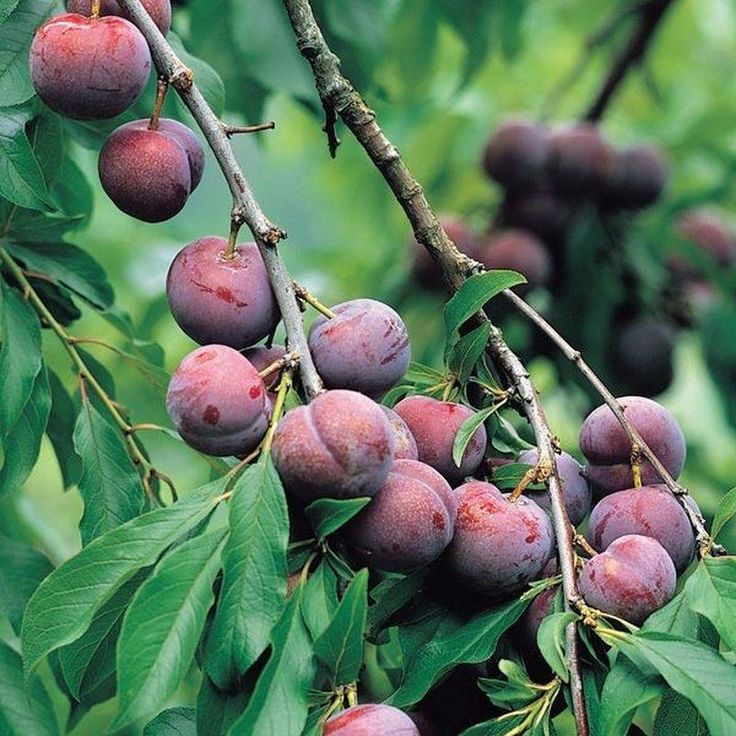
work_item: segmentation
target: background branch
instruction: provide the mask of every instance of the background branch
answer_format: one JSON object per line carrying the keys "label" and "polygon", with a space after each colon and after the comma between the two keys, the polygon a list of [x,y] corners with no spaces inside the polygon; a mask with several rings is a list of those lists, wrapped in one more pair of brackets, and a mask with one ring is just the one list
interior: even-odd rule
{"label": "background branch", "polygon": [[641,5],[638,11],[639,15],[639,21],[628,43],[621,49],[599,91],[582,119],[591,122],[598,122],[603,116],[608,106],[630,69],[634,66],[642,62],[654,35],[667,10],[672,6],[674,0],[649,0]]}
{"label": "background branch", "polygon": [[270,222],[256,200],[232,147],[226,129],[210,107],[194,82],[192,73],[177,56],[144,8],[139,0],[119,0],[120,5],[140,30],[148,43],[158,74],[169,80],[196,121],[214,154],[227,181],[233,197],[232,230],[236,235],[243,223],[249,227],[263,257],[285,326],[289,348],[298,352],[301,383],[308,398],[314,398],[322,389],[322,383],[311,357],[299,307],[291,280],[276,245],[287,236],[282,229]]}
{"label": "background branch", "polygon": [[[331,52],[317,23],[308,0],[284,0],[300,51],[310,63],[320,98],[327,115],[326,128],[331,154],[336,136],[334,128],[334,115],[339,116],[351,131],[381,173],[408,217],[418,241],[425,246],[441,269],[448,285],[454,290],[458,289],[477,265],[459,252],[440,225],[419,184],[405,165],[399,152],[382,131],[373,112],[352,85],[341,73],[338,58]],[[489,351],[496,364],[516,390],[523,403],[524,413],[533,430],[539,454],[540,481],[548,477],[553,519],[567,607],[573,607],[581,600],[575,571],[574,530],[567,516],[554,458],[555,440],[550,430],[536,391],[523,364],[506,344],[500,331],[493,326],[489,343]],[[571,690],[578,733],[584,736],[589,733],[584,701],[578,639],[575,623],[567,628],[567,654],[571,680]]]}

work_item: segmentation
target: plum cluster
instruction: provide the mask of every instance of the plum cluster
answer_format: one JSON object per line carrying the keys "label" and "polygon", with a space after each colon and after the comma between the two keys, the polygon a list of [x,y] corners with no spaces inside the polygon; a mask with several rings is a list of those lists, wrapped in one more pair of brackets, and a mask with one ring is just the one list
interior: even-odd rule
{"label": "plum cluster", "polygon": [[[151,58],[144,36],[127,18],[116,0],[101,0],[99,16],[93,16],[93,0],[70,0],[67,13],[52,18],[38,29],[31,46],[30,65],[32,82],[39,97],[53,110],[64,116],[81,120],[96,120],[116,117],[129,109],[141,94],[150,76]],[[155,113],[150,119],[137,120],[118,127],[105,142],[99,158],[99,177],[104,190],[119,209],[135,218],[148,222],[162,222],[179,213],[201,180],[204,167],[204,151],[197,137],[190,128],[174,120],[162,119]],[[142,3],[163,34],[168,33],[171,23],[171,4],[169,0],[146,0]]]}

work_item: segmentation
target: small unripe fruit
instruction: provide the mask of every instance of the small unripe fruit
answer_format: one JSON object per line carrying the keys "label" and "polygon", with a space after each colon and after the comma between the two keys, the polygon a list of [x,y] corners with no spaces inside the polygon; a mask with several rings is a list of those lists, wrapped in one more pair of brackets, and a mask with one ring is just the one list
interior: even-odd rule
{"label": "small unripe fruit", "polygon": [[549,152],[549,146],[546,131],[541,127],[527,121],[510,121],[501,125],[493,134],[487,144],[483,156],[483,166],[488,175],[508,190],[517,190],[527,188],[531,185],[538,184],[544,172]]}
{"label": "small unripe fruit", "polygon": [[514,502],[509,501],[494,485],[478,481],[472,481],[456,489],[458,500],[458,513],[453,540],[445,554],[449,568],[462,583],[475,591],[498,598],[520,591],[531,581],[538,578],[552,556],[554,549],[554,534],[549,515],[532,501],[522,496]]}
{"label": "small unripe fruit", "polygon": [[166,405],[175,427],[188,444],[206,454],[221,456],[233,455],[244,456],[256,447],[264,435],[268,426],[269,412],[265,387],[255,368],[238,352],[222,345],[210,345],[196,350],[185,357],[172,377],[168,391]]}
{"label": "small unripe fruit", "polygon": [[[608,405],[602,405],[589,414],[582,426],[579,440],[581,450],[590,463],[585,469],[586,476],[599,493],[604,494],[633,487],[633,478],[630,463],[632,447],[631,442]],[[647,398],[636,396],[628,396],[617,399],[627,419],[638,431],[668,472],[675,478],[682,472],[686,453],[685,438],[679,425],[674,417],[666,408]],[[646,486],[663,481],[648,461],[642,459],[641,464],[642,481]]]}
{"label": "small unripe fruit", "polygon": [[460,481],[477,470],[484,457],[487,443],[487,436],[484,425],[479,426],[473,434],[463,454],[459,467],[453,462],[453,445],[459,429],[476,412],[465,406],[450,402],[443,402],[427,396],[410,396],[398,403],[393,409],[404,420],[415,439],[420,461],[433,467],[452,483]]}
{"label": "small unripe fruit", "polygon": [[[172,12],[170,0],[141,0],[141,3],[161,31],[165,35],[169,32],[171,25],[171,16]],[[101,0],[100,9],[100,16],[115,16],[130,17],[122,9],[116,0]],[[88,16],[92,13],[93,0],[68,0],[68,12]]]}
{"label": "small unripe fruit", "polygon": [[330,319],[324,316],[317,317],[309,333],[309,345],[315,365],[326,386],[330,388],[342,388],[361,392],[375,398],[380,397],[402,377],[408,368],[411,352],[407,329],[400,316],[386,304],[370,299],[357,299],[333,306],[334,317]]}
{"label": "small unripe fruit", "polygon": [[547,285],[550,281],[552,270],[552,261],[546,248],[542,242],[532,234],[522,230],[510,229],[492,233],[479,245],[477,258],[487,269],[505,269],[517,271],[526,277],[528,283],[521,290],[527,290]]}
{"label": "small unripe fruit", "polygon": [[359,393],[342,390],[332,390],[321,394],[308,405],[299,407],[287,413],[281,420],[275,433],[272,448],[273,460],[287,491],[307,502],[321,497],[340,498],[352,498],[375,495],[383,484],[393,463],[394,439],[388,419],[375,402]]}
{"label": "small unripe fruit", "polygon": [[[581,523],[589,512],[591,507],[592,495],[589,483],[583,475],[583,469],[573,457],[564,452],[555,456],[558,472],[562,487],[564,502],[570,522],[575,526]],[[551,503],[548,491],[526,490],[525,495],[547,511],[551,511]],[[519,456],[518,462],[535,466],[538,461],[538,451],[534,449],[524,452]]]}
{"label": "small unripe fruit", "polygon": [[688,516],[673,495],[662,484],[618,491],[603,498],[592,511],[586,536],[593,548],[600,552],[606,550],[614,540],[622,536],[633,534],[650,537],[658,541],[670,555],[677,570],[683,571],[692,559],[695,547],[695,539]]}
{"label": "small unripe fruit", "polygon": [[398,414],[388,407],[381,406],[390,423],[394,438],[394,460],[418,460],[418,450],[416,442],[407,424]]}
{"label": "small unripe fruit", "polygon": [[409,716],[400,710],[391,706],[382,704],[364,704],[352,707],[330,718],[325,724],[323,732],[324,736],[422,736]]}
{"label": "small unripe fruit", "polygon": [[371,502],[345,529],[345,538],[348,544],[368,566],[388,571],[407,571],[428,565],[437,559],[452,539],[457,510],[456,499],[447,481],[436,471],[426,464],[411,460],[397,460],[393,465],[385,481]]}
{"label": "small unripe fruit", "polygon": [[661,196],[667,183],[668,175],[667,165],[661,152],[652,146],[640,145],[631,147],[615,153],[612,167],[606,184],[603,199],[606,206],[614,208],[631,209],[643,209],[655,203]]}
{"label": "small unripe fruit", "polygon": [[145,40],[137,28],[126,20],[118,17],[88,18],[77,14],[69,13],[52,18],[38,29],[31,44],[30,59],[31,80],[38,95],[54,111],[67,117],[84,120],[110,118],[121,114],[133,104],[146,85],[151,67],[150,53]]}
{"label": "small unripe fruit", "polygon": [[200,344],[217,343],[240,349],[248,347],[267,337],[279,321],[279,311],[260,252],[254,242],[238,245],[231,259],[224,256],[228,242],[222,237],[209,236],[195,241],[181,250],[172,263],[168,273],[166,289],[172,315],[183,331]]}
{"label": "small unripe fruit", "polygon": [[640,626],[649,615],[663,606],[674,596],[676,585],[676,572],[671,558],[664,548],[654,539],[637,535],[626,535],[615,540],[606,550],[587,561],[579,578],[580,590],[588,605]]}
{"label": "small unripe fruit", "polygon": [[104,190],[120,210],[136,218],[148,222],[160,222],[171,218],[183,208],[191,191],[191,168],[187,152],[176,139],[162,130],[150,130],[146,119],[119,126],[108,138],[101,151],[99,161],[99,175]]}

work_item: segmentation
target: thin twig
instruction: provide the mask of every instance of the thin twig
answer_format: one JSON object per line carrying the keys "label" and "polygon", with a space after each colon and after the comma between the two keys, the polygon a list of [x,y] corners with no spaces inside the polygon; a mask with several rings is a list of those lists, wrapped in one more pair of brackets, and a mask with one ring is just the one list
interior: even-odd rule
{"label": "thin twig", "polygon": [[[338,58],[331,52],[317,23],[308,0],[283,0],[300,50],[310,64],[318,91],[329,122],[337,114],[351,131],[385,179],[412,225],[416,239],[426,247],[442,271],[446,281],[453,290],[458,289],[477,265],[458,251],[439,223],[420,186],[406,166],[399,152],[378,126],[375,114],[341,72]],[[553,520],[558,545],[560,564],[567,607],[574,607],[581,598],[577,583],[573,542],[574,529],[568,519],[563,500],[562,489],[555,461],[553,436],[548,425],[536,391],[524,366],[506,344],[500,331],[492,326],[489,349],[496,364],[516,390],[523,403],[524,412],[534,432],[539,454],[539,465],[548,476]],[[567,627],[566,642],[571,691],[578,734],[585,736],[589,733],[584,697],[577,630],[574,624]],[[334,125],[328,125],[328,142],[333,153]]]}
{"label": "thin twig", "polygon": [[191,113],[215,155],[232,194],[233,206],[231,217],[232,228],[236,231],[244,224],[249,227],[263,257],[286,330],[289,347],[300,354],[299,372],[303,388],[308,398],[313,398],[322,391],[322,383],[311,358],[299,308],[290,277],[276,246],[287,234],[269,220],[256,200],[221,122],[194,82],[192,72],[183,64],[150,17],[139,0],[119,0],[119,5],[140,30],[148,43],[159,74],[167,78]]}
{"label": "thin twig", "polygon": [[650,43],[666,12],[673,3],[673,0],[650,0],[639,7],[639,22],[628,42],[621,50],[591,105],[583,117],[585,121],[594,122],[600,121],[613,97],[631,68],[640,63],[644,58]]}
{"label": "thin twig", "polygon": [[248,134],[276,129],[276,122],[271,121],[263,124],[244,126],[235,126],[223,123],[222,126],[224,133],[229,137],[238,134]]}

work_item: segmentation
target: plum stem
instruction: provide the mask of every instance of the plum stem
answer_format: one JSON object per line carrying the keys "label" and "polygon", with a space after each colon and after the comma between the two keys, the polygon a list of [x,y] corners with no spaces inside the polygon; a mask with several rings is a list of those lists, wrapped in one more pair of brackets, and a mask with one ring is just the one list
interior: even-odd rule
{"label": "plum stem", "polygon": [[264,131],[272,130],[276,128],[276,123],[273,121],[270,122],[256,125],[242,126],[235,126],[222,123],[222,127],[223,131],[228,138],[238,134],[249,134]]}
{"label": "plum stem", "polygon": [[258,374],[262,379],[267,377],[278,371],[288,367],[295,368],[298,366],[299,356],[297,352],[292,352],[285,355],[258,372]]}
{"label": "plum stem", "polygon": [[233,204],[231,218],[231,237],[234,230],[244,224],[249,227],[263,258],[286,331],[289,348],[298,351],[300,357],[299,374],[306,398],[310,400],[323,391],[322,382],[312,360],[299,306],[290,277],[277,246],[287,233],[268,219],[255,197],[221,122],[194,82],[192,71],[181,61],[139,0],[117,0],[120,6],[127,16],[138,28],[148,43],[154,63],[160,75],[166,77],[194,118],[213,152],[231,191]]}
{"label": "plum stem", "polygon": [[288,366],[284,368],[278,388],[266,435],[262,444],[261,451],[264,454],[268,454],[271,448],[276,430],[280,420],[284,408],[286,397],[293,384],[293,368]]}
{"label": "plum stem", "polygon": [[101,9],[101,0],[93,0],[91,8],[91,18],[96,19],[100,17]]}
{"label": "plum stem", "polygon": [[300,301],[310,305],[311,306],[328,319],[332,319],[336,317],[336,313],[326,306],[305,287],[295,282],[293,282],[295,292],[297,297]]}
{"label": "plum stem", "polygon": [[149,130],[153,130],[155,131],[159,129],[160,117],[165,99],[169,86],[169,82],[167,78],[163,76],[159,76],[157,83],[156,97],[149,124]]}

